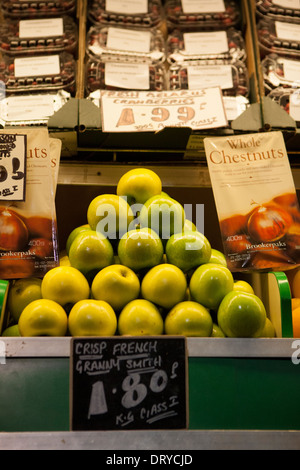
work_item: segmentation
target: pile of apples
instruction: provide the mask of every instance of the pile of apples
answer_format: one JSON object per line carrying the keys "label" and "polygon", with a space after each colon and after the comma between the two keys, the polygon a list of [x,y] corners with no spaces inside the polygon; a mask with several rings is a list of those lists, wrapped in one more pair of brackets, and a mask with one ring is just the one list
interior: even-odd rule
{"label": "pile of apples", "polygon": [[16,280],[9,290],[7,306],[12,322],[3,335],[36,336],[52,336],[175,335],[206,337],[250,337],[275,336],[275,330],[267,316],[263,303],[255,294],[250,284],[241,280],[235,280],[227,265],[225,255],[212,247],[209,241],[186,216],[183,206],[163,191],[161,179],[154,171],[143,168],[136,168],[125,173],[118,182],[116,194],[101,194],[92,200],[87,209],[87,223],[72,230],[67,240],[65,253],[61,256],[60,265],[47,272],[43,279],[31,278]]}

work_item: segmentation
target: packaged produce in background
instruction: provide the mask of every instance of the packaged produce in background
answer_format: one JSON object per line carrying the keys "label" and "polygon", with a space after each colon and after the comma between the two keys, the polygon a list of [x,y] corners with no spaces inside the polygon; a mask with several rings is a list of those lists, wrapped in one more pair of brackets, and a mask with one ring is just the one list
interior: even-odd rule
{"label": "packaged produce in background", "polygon": [[76,74],[76,62],[73,55],[64,52],[59,54],[43,55],[39,55],[32,57],[16,57],[2,56],[0,63],[0,79],[3,83],[6,95],[9,96],[16,94],[43,92],[54,92],[60,90],[64,90],[75,94]]}
{"label": "packaged produce in background", "polygon": [[135,29],[116,27],[105,27],[97,25],[90,28],[87,34],[87,55],[93,58],[105,60],[105,58],[115,60],[125,59],[129,61],[139,61],[151,63],[162,63],[165,59],[165,42],[164,37],[161,31],[157,29],[146,30],[140,29]]}
{"label": "packaged produce in background", "polygon": [[241,17],[240,2],[236,2],[235,0],[220,0],[196,2],[188,0],[166,0],[165,5],[165,14],[168,27],[170,29],[178,28],[186,30],[191,30],[200,29],[205,30],[222,29],[240,25]]}
{"label": "packaged produce in background", "polygon": [[76,8],[76,0],[55,0],[55,2],[52,0],[31,0],[27,1],[21,0],[7,0],[1,2],[1,10],[4,16],[10,18],[27,18],[54,17],[66,14],[70,15],[74,15]]}
{"label": "packaged produce in background", "polygon": [[65,17],[51,18],[25,19],[19,20],[8,20],[0,23],[0,51],[4,54],[16,56],[24,55],[29,56],[38,54],[67,52],[72,53],[76,53],[78,39],[76,23],[72,17],[64,16]]}
{"label": "packaged produce in background", "polygon": [[96,24],[127,27],[142,27],[146,29],[159,26],[162,20],[162,15],[163,11],[161,1],[159,0],[143,0],[139,2],[131,2],[111,0],[90,0],[88,4],[88,11],[87,15],[88,19],[92,24]]}
{"label": "packaged produce in background", "polygon": [[289,58],[300,58],[300,51],[299,47],[300,39],[300,24],[292,22],[280,21],[266,18],[264,19],[260,19],[257,24],[257,31],[259,46],[262,57],[270,53],[274,53]]}
{"label": "packaged produce in background", "polygon": [[[26,136],[27,145],[26,158],[26,192],[24,201],[7,201],[1,193],[0,211],[1,241],[0,260],[0,278],[5,280],[35,276],[41,277],[50,269],[56,266],[58,262],[58,250],[55,199],[55,193],[57,178],[56,172],[60,156],[60,143],[51,141],[46,128],[36,128],[28,129],[22,128],[17,134]],[[6,129],[0,131],[0,135],[16,135],[16,130]]]}
{"label": "packaged produce in background", "polygon": [[0,100],[0,114],[1,118],[0,122],[5,126],[16,126],[25,125],[29,126],[33,125],[38,126],[43,125],[47,125],[49,118],[57,111],[63,107],[71,97],[70,93],[60,89],[57,93],[30,93],[22,95],[5,97]]}
{"label": "packaged produce in background", "polygon": [[204,31],[200,29],[194,32],[186,32],[176,29],[169,33],[167,37],[167,59],[169,63],[195,60],[220,59],[236,61],[237,60],[246,60],[246,51],[245,42],[241,31],[231,28],[227,30]]}
{"label": "packaged produce in background", "polygon": [[149,64],[141,62],[117,61],[102,61],[90,59],[86,65],[86,91],[87,95],[98,90],[118,90],[122,89],[139,90],[161,91],[166,89],[166,77],[164,64]]}
{"label": "packaged produce in background", "polygon": [[204,138],[205,151],[215,199],[224,249],[230,271],[273,270],[283,270],[297,265],[300,261],[300,217],[299,206],[292,174],[283,136],[280,131],[227,137]]}
{"label": "packaged produce in background", "polygon": [[264,18],[279,19],[282,21],[295,22],[300,23],[300,8],[298,0],[293,1],[277,0],[256,0],[256,13],[258,18]]}

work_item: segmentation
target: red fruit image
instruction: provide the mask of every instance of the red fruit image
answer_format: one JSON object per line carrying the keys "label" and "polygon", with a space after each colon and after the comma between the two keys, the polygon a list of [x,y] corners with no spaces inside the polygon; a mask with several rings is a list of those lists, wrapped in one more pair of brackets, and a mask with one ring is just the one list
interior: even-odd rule
{"label": "red fruit image", "polygon": [[49,240],[44,238],[34,238],[36,239],[31,239],[28,244],[29,248],[28,252],[34,256],[38,257],[39,258],[46,258],[53,257],[53,245],[52,241]]}
{"label": "red fruit image", "polygon": [[265,204],[257,207],[252,213],[249,218],[247,226],[250,237],[257,243],[266,243],[276,241],[282,238],[287,232],[293,221],[292,216],[284,209],[274,204]]}
{"label": "red fruit image", "polygon": [[15,212],[10,210],[6,208],[1,208],[0,215],[0,250],[7,251],[19,251],[24,249],[27,244],[28,240],[28,231],[26,226],[22,220]]}
{"label": "red fruit image", "polygon": [[247,232],[246,231],[247,221],[247,217],[244,215],[240,215],[238,214],[231,217],[229,217],[220,221],[220,227],[221,233],[224,239],[228,238],[230,236],[239,234]]}
{"label": "red fruit image", "polygon": [[53,224],[54,226],[52,219],[46,218],[48,217],[35,216],[31,216],[26,219],[26,224],[28,228],[30,238],[39,238],[37,237],[45,238],[49,240],[53,239],[52,238],[53,232]]}

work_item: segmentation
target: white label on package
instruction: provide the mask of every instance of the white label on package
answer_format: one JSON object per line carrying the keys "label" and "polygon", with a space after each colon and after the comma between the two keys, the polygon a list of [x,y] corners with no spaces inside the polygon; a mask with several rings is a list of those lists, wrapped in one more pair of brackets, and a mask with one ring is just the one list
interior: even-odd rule
{"label": "white label on package", "polygon": [[7,98],[7,117],[8,121],[19,121],[23,119],[28,120],[44,119],[54,114],[54,96],[45,94],[47,95],[36,95],[12,97]]}
{"label": "white label on package", "polygon": [[149,68],[147,64],[131,64],[109,63],[109,62],[105,64],[105,84],[109,86],[113,86],[119,88],[127,89],[148,90],[150,86]]}
{"label": "white label on package", "polygon": [[223,89],[228,89],[233,87],[232,72],[230,65],[212,66],[192,66],[187,66],[188,76],[188,85],[189,89],[197,89],[205,87],[219,86]]}
{"label": "white label on package", "polygon": [[273,4],[279,6],[283,8],[290,9],[300,9],[300,0],[273,0]]}
{"label": "white label on package", "polygon": [[299,61],[292,60],[286,59],[281,59],[283,66],[284,76],[287,80],[295,82],[299,87],[300,81],[300,65]]}
{"label": "white label on package", "polygon": [[26,156],[27,136],[25,135],[2,134],[0,137],[0,163],[1,167],[0,190],[0,201],[25,201],[26,183]]}
{"label": "white label on package", "polygon": [[60,73],[60,69],[59,56],[57,55],[49,56],[28,57],[22,58],[17,58],[14,60],[15,74],[16,77],[30,77],[34,76],[55,75]]}
{"label": "white label on package", "polygon": [[213,87],[194,90],[184,90],[157,92],[156,91],[140,92],[136,90],[127,91],[101,91],[101,102],[102,128],[104,132],[154,132],[159,131],[167,127],[186,127],[194,129],[205,129],[223,127],[228,125],[224,107],[222,93],[220,87]]}
{"label": "white label on package", "polygon": [[184,40],[185,49],[186,53],[191,54],[199,54],[203,55],[208,54],[219,54],[228,51],[228,43],[226,31],[217,31],[215,32],[199,32],[185,33],[183,34]]}
{"label": "white label on package", "polygon": [[126,51],[135,52],[148,53],[150,50],[150,45],[151,35],[150,31],[139,31],[127,29],[109,27],[108,29],[106,46],[110,49]]}
{"label": "white label on package", "polygon": [[278,38],[299,42],[300,34],[300,24],[288,23],[283,22],[275,21],[276,34]]}
{"label": "white label on package", "polygon": [[300,121],[300,90],[296,90],[295,92],[291,94],[290,98],[289,111],[291,117],[296,121]]}
{"label": "white label on package", "polygon": [[105,9],[106,11],[118,13],[123,14],[146,14],[148,11],[148,0],[106,0]]}
{"label": "white label on package", "polygon": [[40,38],[58,36],[63,36],[63,18],[58,18],[52,19],[50,18],[46,19],[22,20],[19,23],[19,38]]}
{"label": "white label on package", "polygon": [[182,7],[183,11],[185,14],[192,13],[203,13],[224,12],[225,10],[225,5],[223,0],[182,0]]}

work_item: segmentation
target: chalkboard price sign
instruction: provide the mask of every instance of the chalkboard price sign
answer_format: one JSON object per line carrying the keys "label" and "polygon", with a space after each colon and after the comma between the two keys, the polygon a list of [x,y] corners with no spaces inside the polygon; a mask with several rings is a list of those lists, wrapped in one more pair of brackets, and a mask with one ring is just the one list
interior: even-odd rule
{"label": "chalkboard price sign", "polygon": [[186,339],[182,337],[88,337],[83,338],[71,338],[70,404],[71,430],[96,430],[161,429],[183,429],[187,427],[187,366]]}

